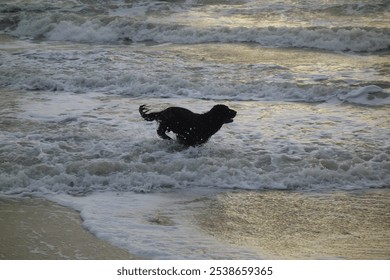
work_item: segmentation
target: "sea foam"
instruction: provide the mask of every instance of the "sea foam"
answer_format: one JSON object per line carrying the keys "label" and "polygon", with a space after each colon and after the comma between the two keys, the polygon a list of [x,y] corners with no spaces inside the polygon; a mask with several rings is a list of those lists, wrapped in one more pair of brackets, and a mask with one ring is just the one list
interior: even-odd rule
{"label": "sea foam", "polygon": [[262,46],[271,47],[283,47],[310,48],[335,51],[371,52],[388,49],[390,45],[390,30],[386,28],[348,27],[327,27],[323,26],[289,27],[270,26],[266,27],[232,27],[218,26],[204,27],[190,26],[174,23],[143,22],[135,21],[130,18],[118,18],[114,17],[105,19],[84,19],[79,17],[73,18],[59,18],[51,15],[40,17],[28,16],[20,21],[15,29],[9,33],[14,36],[38,38],[43,37],[49,40],[89,43],[116,43],[125,41],[140,42],[194,44],[215,42],[226,43],[257,43]]}

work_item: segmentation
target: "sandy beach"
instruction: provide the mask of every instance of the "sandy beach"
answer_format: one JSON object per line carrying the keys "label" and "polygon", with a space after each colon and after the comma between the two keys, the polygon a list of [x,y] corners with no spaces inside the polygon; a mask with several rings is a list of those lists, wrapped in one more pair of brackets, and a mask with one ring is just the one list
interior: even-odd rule
{"label": "sandy beach", "polygon": [[209,202],[209,207],[197,217],[198,224],[203,230],[220,239],[234,244],[247,247],[257,251],[267,259],[390,259],[390,193],[388,189],[379,190],[321,193],[302,193],[291,191],[235,192],[225,193],[218,196],[215,201]]}
{"label": "sandy beach", "polygon": [[91,259],[134,259],[135,257],[131,255],[126,251],[113,246],[97,238],[82,227],[82,220],[77,212],[43,199],[33,198],[27,198],[25,199],[0,199],[0,259],[7,260],[53,260],[70,259],[74,260]]}
{"label": "sandy beach", "polygon": [[[204,201],[205,205],[194,216],[194,223],[198,228],[223,242],[249,248],[256,251],[266,259],[390,259],[390,192],[385,189],[356,192],[315,193],[288,191],[266,191],[258,192],[246,191],[228,192],[217,195],[214,199]],[[83,228],[79,213],[46,200],[37,198],[27,198],[23,199],[0,199],[0,259],[17,259],[21,260],[36,259],[42,260],[51,259],[136,259],[136,257],[97,238]]]}

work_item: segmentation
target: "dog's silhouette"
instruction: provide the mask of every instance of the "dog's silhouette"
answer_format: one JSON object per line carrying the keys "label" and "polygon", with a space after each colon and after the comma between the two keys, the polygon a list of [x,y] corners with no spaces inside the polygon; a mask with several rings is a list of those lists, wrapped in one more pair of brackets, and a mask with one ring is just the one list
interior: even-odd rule
{"label": "dog's silhouette", "polygon": [[149,113],[149,110],[146,105],[141,105],[139,108],[139,112],[144,119],[148,121],[157,121],[159,125],[156,133],[163,139],[172,139],[166,133],[171,131],[175,134],[178,141],[182,144],[188,146],[195,146],[203,144],[207,142],[211,136],[215,134],[224,124],[233,122],[233,118],[236,116],[237,112],[222,104],[217,104],[209,111],[202,114],[195,113],[187,109],[179,107],[170,107],[162,111]]}

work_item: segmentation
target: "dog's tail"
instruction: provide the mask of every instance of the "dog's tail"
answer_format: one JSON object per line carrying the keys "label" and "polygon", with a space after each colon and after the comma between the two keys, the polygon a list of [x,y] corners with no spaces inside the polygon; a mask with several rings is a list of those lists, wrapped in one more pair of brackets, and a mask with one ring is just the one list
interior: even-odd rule
{"label": "dog's tail", "polygon": [[139,108],[140,115],[147,121],[151,121],[158,120],[159,113],[148,113],[149,110],[146,105],[141,105]]}

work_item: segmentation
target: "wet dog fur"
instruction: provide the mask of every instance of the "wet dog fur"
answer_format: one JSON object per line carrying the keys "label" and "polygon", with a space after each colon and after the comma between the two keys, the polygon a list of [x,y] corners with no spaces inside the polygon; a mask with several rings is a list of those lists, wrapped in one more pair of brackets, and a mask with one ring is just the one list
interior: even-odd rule
{"label": "wet dog fur", "polygon": [[237,112],[222,104],[217,104],[209,111],[202,114],[195,113],[187,109],[179,107],[170,107],[162,111],[148,113],[150,111],[146,105],[142,105],[139,107],[139,111],[142,117],[147,121],[157,121],[158,125],[157,134],[164,139],[170,139],[172,138],[165,133],[172,132],[176,135],[178,142],[186,146],[194,146],[201,145],[207,142],[212,135],[213,135],[225,124],[233,122],[233,118],[236,116]]}

